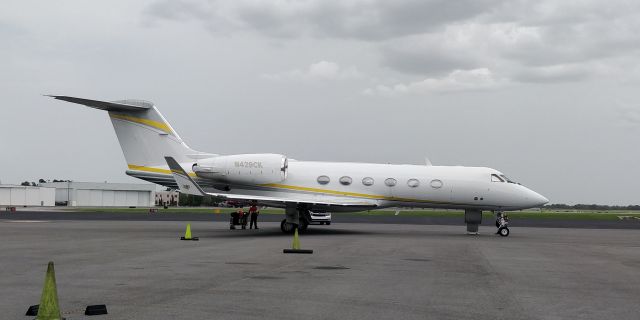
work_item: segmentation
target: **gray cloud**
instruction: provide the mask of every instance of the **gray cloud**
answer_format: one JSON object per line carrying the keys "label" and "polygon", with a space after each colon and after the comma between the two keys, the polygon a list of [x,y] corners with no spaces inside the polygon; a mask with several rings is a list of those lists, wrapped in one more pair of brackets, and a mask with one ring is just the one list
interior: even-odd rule
{"label": "gray cloud", "polygon": [[178,21],[195,18],[196,19],[209,20],[214,13],[206,2],[202,2],[185,0],[162,0],[151,4],[146,9],[146,13],[150,16],[156,17],[161,19],[176,20]]}
{"label": "gray cloud", "polygon": [[146,11],[150,16],[162,19],[196,19],[207,25],[225,23],[236,28],[249,29],[268,36],[279,37],[315,36],[320,37],[355,39],[376,41],[425,32],[452,22],[468,19],[484,12],[486,8],[502,2],[502,0],[462,0],[458,1],[436,0],[364,1],[342,1],[314,0],[290,2],[218,1],[182,0],[178,2],[164,0],[152,3]]}
{"label": "gray cloud", "polygon": [[538,66],[585,62],[623,55],[636,54],[640,46],[640,39],[636,33],[640,25],[637,20],[630,17],[630,20],[616,21],[605,21],[585,22],[574,25],[556,25],[535,27],[535,36],[526,39],[509,48],[505,48],[503,54],[504,58],[515,60],[527,65]]}
{"label": "gray cloud", "polygon": [[393,42],[383,46],[381,52],[382,58],[381,63],[382,65],[404,73],[423,75],[436,75],[446,73],[456,69],[469,69],[478,66],[478,61],[475,61],[474,57],[465,54],[465,52],[452,50],[436,43],[436,41],[410,41],[402,43]]}
{"label": "gray cloud", "polygon": [[391,86],[383,85],[379,85],[373,88],[367,88],[362,92],[366,95],[372,95],[393,96],[406,94],[443,93],[484,90],[493,89],[504,87],[507,83],[506,79],[501,79],[497,77],[488,68],[478,68],[480,69],[462,70],[455,70],[445,76],[434,78],[428,78],[408,83],[397,83]]}
{"label": "gray cloud", "polygon": [[512,0],[503,2],[491,10],[490,14],[484,17],[486,22],[514,22],[526,26],[539,26],[544,25],[551,26],[574,25],[592,21],[613,21],[617,19],[626,19],[637,14],[640,3],[634,0],[612,0],[605,2],[597,0],[567,1],[539,0],[540,1],[522,0]]}
{"label": "gray cloud", "polygon": [[147,6],[146,14],[153,19],[197,21],[213,32],[248,32],[275,39],[297,38],[336,39],[355,39],[375,44],[382,66],[406,75],[419,76],[415,81],[448,75],[456,70],[489,69],[498,77],[519,82],[569,82],[582,81],[594,75],[608,75],[612,69],[619,69],[614,58],[636,55],[640,49],[640,39],[635,32],[640,29],[640,5],[637,1],[617,0],[607,2],[597,1],[561,2],[552,0],[534,1],[467,0],[461,1],[432,0],[378,1],[297,1],[293,2],[180,0],[172,1],[162,0]]}
{"label": "gray cloud", "polygon": [[579,64],[577,65],[558,65],[538,67],[522,68],[520,71],[512,72],[512,78],[517,81],[524,82],[546,83],[567,82],[573,82],[583,80],[589,77],[593,69]]}

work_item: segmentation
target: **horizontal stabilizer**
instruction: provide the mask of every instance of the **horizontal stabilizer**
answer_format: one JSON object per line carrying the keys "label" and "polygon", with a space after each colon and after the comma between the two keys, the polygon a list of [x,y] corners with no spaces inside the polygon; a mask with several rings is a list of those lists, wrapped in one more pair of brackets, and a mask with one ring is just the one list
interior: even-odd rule
{"label": "horizontal stabilizer", "polygon": [[129,111],[143,111],[149,109],[153,107],[153,103],[148,101],[140,100],[130,100],[110,101],[112,102],[105,101],[93,100],[81,98],[67,96],[45,95],[56,99],[79,104],[98,109],[108,111],[124,112]]}

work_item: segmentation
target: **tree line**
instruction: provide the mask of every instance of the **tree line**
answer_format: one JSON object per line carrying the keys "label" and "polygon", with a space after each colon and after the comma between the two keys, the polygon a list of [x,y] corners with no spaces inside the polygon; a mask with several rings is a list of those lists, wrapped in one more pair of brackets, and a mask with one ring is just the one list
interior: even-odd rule
{"label": "tree line", "polygon": [[37,182],[33,182],[25,181],[20,184],[22,186],[36,186],[39,184],[50,182],[73,182],[70,180],[60,180],[56,179],[50,180],[39,179],[38,184],[35,183]]}
{"label": "tree line", "polygon": [[196,206],[212,207],[219,206],[221,202],[217,200],[210,196],[197,196],[185,194],[180,194],[178,204],[180,206],[193,206],[198,207]]}
{"label": "tree line", "polygon": [[625,206],[613,205],[584,204],[569,205],[565,204],[553,204],[549,205],[546,205],[542,208],[546,209],[567,210],[594,210],[598,211],[617,210],[640,210],[640,205],[629,205]]}

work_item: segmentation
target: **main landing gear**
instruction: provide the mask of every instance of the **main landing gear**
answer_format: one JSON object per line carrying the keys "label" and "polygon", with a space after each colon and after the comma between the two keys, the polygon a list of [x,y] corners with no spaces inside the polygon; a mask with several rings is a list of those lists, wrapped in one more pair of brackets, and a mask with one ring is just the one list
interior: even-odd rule
{"label": "main landing gear", "polygon": [[300,223],[297,226],[295,224],[287,222],[287,219],[283,219],[281,222],[281,231],[284,233],[292,233],[294,232],[296,227],[297,227],[300,232],[304,231],[308,229],[308,223],[307,223],[301,219]]}
{"label": "main landing gear", "polygon": [[478,233],[479,226],[482,222],[482,211],[480,210],[473,210],[467,209],[469,210],[465,210],[465,217],[464,215],[466,225],[467,227],[467,234],[477,235]]}
{"label": "main landing gear", "polygon": [[496,222],[496,227],[498,228],[497,233],[498,234],[503,237],[507,237],[509,234],[508,222],[509,220],[506,214],[507,213],[505,213],[501,211],[497,211],[496,214],[497,217]]}
{"label": "main landing gear", "polygon": [[286,217],[281,223],[281,231],[284,233],[293,233],[296,228],[301,232],[307,230],[308,227],[311,220],[311,217],[309,211],[305,206],[297,205],[293,205],[285,207],[285,213]]}

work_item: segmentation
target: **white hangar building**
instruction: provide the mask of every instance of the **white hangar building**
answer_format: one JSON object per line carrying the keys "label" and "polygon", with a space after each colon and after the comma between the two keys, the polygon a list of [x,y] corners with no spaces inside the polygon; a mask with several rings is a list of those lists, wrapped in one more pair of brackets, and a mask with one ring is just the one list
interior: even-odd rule
{"label": "white hangar building", "polygon": [[151,207],[155,206],[155,194],[156,186],[152,184],[107,183],[83,182],[50,182],[46,183],[41,183],[40,186],[55,188],[55,203],[62,204],[66,203],[68,206],[95,207]]}
{"label": "white hangar building", "polygon": [[0,185],[0,206],[5,207],[37,206],[55,206],[55,194],[56,192],[54,188],[31,186],[9,185]]}

